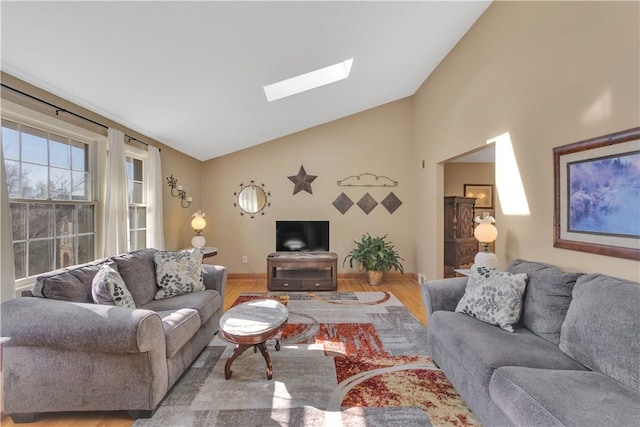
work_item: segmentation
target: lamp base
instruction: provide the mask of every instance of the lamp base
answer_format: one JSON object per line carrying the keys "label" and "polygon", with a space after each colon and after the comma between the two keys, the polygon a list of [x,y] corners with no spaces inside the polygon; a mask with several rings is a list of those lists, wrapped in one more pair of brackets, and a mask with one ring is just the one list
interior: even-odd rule
{"label": "lamp base", "polygon": [[474,260],[474,264],[477,266],[481,266],[492,269],[496,269],[498,264],[497,256],[493,253],[488,251],[481,251],[476,254]]}
{"label": "lamp base", "polygon": [[201,248],[205,246],[206,242],[205,237],[201,235],[197,234],[191,239],[191,243],[194,248]]}

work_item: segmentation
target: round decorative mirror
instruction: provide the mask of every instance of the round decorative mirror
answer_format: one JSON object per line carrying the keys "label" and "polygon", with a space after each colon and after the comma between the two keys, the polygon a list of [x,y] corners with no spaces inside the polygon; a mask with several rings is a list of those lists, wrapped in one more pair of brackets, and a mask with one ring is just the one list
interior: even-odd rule
{"label": "round decorative mirror", "polygon": [[243,215],[247,214],[252,218],[259,214],[264,215],[265,214],[264,209],[270,206],[269,197],[271,196],[270,192],[266,191],[264,184],[258,185],[252,180],[248,185],[240,184],[240,190],[234,193],[235,200],[234,205],[240,209],[240,214]]}

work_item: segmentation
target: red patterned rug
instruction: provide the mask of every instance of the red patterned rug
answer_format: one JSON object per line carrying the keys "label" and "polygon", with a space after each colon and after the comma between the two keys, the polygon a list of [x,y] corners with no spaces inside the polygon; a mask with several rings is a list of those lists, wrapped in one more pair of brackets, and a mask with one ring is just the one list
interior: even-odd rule
{"label": "red patterned rug", "polygon": [[224,365],[234,346],[220,338],[216,338],[172,390],[152,419],[136,421],[134,427],[170,425],[191,426],[277,426],[478,426],[478,422],[444,375],[434,364],[428,353],[425,327],[415,319],[395,296],[387,292],[323,293],[242,294],[233,305],[261,298],[277,299],[288,307],[289,319],[282,333],[280,352],[267,342],[273,366],[273,380],[265,379],[265,361],[259,353],[247,352],[234,361],[232,379],[224,380]]}

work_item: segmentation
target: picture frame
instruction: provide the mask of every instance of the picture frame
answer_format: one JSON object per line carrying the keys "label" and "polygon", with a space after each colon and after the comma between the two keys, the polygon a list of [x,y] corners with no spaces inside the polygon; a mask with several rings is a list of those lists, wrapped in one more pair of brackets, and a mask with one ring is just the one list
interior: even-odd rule
{"label": "picture frame", "polygon": [[640,184],[640,127],[634,128],[558,147],[553,148],[554,168],[554,247],[640,261],[640,195],[638,191]]}
{"label": "picture frame", "polygon": [[489,184],[464,184],[463,187],[465,197],[472,197],[476,198],[475,208],[489,209],[493,209],[493,185]]}

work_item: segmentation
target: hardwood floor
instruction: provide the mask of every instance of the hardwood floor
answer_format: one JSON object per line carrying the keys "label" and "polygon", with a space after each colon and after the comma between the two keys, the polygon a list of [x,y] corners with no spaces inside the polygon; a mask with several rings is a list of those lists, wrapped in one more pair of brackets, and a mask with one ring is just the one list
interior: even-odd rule
{"label": "hardwood floor", "polygon": [[[420,287],[414,278],[408,276],[400,278],[385,279],[382,285],[374,287],[368,285],[363,275],[363,279],[345,278],[338,278],[338,292],[344,292],[387,291],[393,293],[419,321],[426,325],[426,315],[420,292]],[[41,415],[36,422],[29,424],[19,424],[34,427],[130,427],[133,422],[128,416],[126,412],[94,412],[92,413],[58,413]],[[267,292],[266,279],[229,279],[226,284],[225,295],[225,310],[229,308],[239,295],[246,292]],[[7,415],[2,415],[0,423],[3,427],[16,426]]]}

